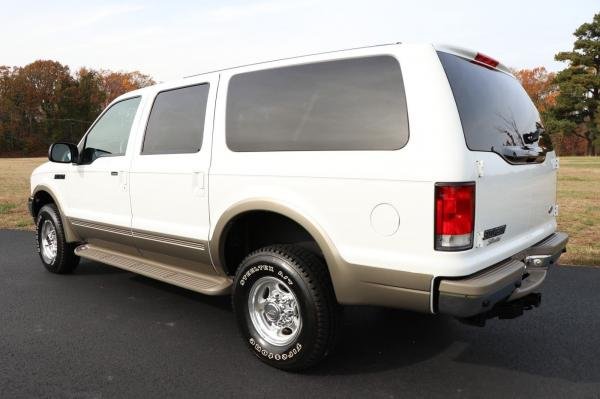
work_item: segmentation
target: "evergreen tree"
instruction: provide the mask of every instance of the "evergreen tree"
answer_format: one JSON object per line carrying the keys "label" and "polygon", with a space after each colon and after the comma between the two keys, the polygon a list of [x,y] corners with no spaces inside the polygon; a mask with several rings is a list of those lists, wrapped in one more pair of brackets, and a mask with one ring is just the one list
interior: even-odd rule
{"label": "evergreen tree", "polygon": [[568,67],[557,74],[556,81],[559,87],[559,94],[556,99],[555,105],[550,111],[547,120],[548,130],[579,137],[586,141],[588,155],[596,155],[600,146],[600,55],[600,12],[593,17],[593,22],[581,25],[573,34],[576,38],[572,51],[558,53],[555,57],[556,61],[564,61],[569,63]]}

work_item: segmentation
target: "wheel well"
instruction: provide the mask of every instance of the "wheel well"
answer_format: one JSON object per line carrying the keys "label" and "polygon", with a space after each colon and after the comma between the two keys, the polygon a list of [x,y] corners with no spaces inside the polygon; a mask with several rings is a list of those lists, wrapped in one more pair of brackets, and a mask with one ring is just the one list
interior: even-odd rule
{"label": "wheel well", "polygon": [[277,244],[297,244],[309,250],[323,259],[323,253],[315,240],[306,229],[294,220],[275,212],[267,211],[249,211],[237,216],[228,223],[223,235],[223,244],[221,248],[221,259],[223,259],[223,267],[228,275],[234,275],[241,261],[251,252],[265,246]]}
{"label": "wheel well", "polygon": [[32,207],[32,209],[33,217],[36,218],[41,208],[45,205],[51,203],[55,203],[55,202],[52,196],[47,192],[42,190],[43,191],[38,191],[34,196]]}

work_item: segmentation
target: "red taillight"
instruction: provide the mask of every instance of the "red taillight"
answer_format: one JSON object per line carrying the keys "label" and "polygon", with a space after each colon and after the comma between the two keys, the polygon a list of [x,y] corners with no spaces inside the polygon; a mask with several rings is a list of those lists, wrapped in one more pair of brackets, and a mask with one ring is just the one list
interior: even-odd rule
{"label": "red taillight", "polygon": [[488,56],[481,53],[477,53],[474,59],[476,61],[480,63],[491,67],[494,68],[499,65],[499,61],[496,60]]}
{"label": "red taillight", "polygon": [[470,182],[468,183],[437,183],[435,187],[435,250],[462,250],[472,248],[473,241],[475,203],[475,183]]}

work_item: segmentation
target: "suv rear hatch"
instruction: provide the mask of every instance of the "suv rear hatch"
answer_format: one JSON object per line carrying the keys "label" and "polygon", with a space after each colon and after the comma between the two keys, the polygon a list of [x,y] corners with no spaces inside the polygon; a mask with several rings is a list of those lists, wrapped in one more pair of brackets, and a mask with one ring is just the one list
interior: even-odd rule
{"label": "suv rear hatch", "polygon": [[540,119],[539,113],[520,83],[496,61],[480,54],[455,54],[437,51],[453,93],[461,121],[466,144],[478,166],[479,177],[476,183],[475,234],[474,247],[486,247],[492,245],[507,257],[506,251],[518,251],[539,241],[555,230],[556,159]]}

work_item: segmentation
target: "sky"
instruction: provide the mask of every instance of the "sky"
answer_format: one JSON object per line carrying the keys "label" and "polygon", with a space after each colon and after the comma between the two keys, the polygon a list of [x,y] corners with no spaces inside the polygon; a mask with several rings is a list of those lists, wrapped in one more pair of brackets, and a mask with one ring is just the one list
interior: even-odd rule
{"label": "sky", "polygon": [[332,50],[395,42],[419,42],[452,44],[483,52],[514,68],[530,68],[541,65],[554,72],[566,66],[553,60],[554,54],[572,48],[574,30],[583,23],[591,21],[594,14],[600,11],[599,0],[529,0],[479,1],[461,0],[439,1],[427,0],[407,1],[373,0],[366,1],[338,0],[175,1],[132,0],[118,1],[28,1],[0,0],[0,65],[22,66],[39,59],[51,59],[69,65],[73,71],[81,67],[129,71],[138,70],[151,76],[158,82],[202,72],[255,62]]}

